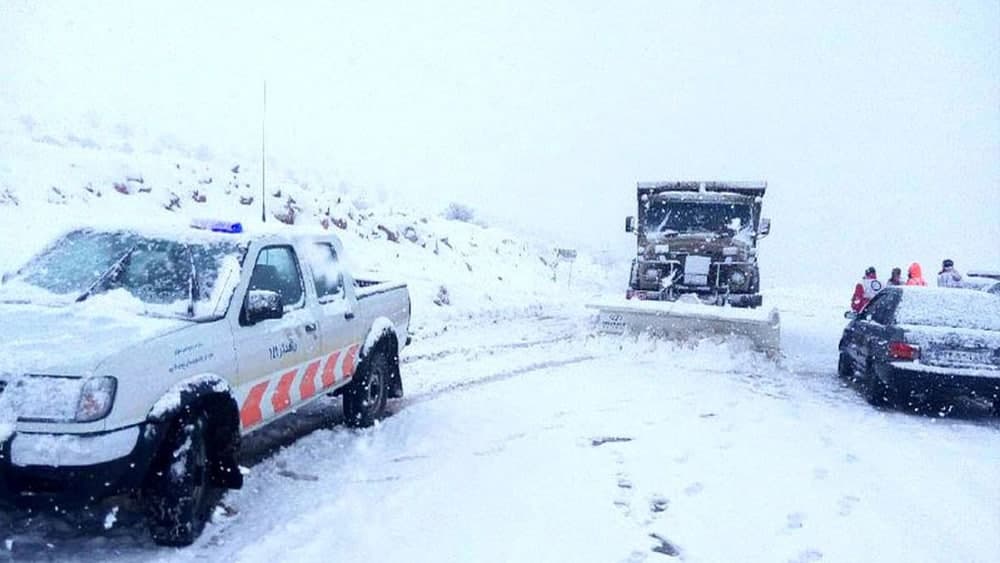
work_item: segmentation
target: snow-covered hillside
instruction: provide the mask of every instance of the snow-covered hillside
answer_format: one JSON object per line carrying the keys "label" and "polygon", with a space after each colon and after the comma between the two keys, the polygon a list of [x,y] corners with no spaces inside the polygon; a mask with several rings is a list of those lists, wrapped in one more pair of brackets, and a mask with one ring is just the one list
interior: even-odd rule
{"label": "snow-covered hillside", "polygon": [[606,286],[612,275],[622,275],[583,251],[573,265],[555,259],[557,242],[516,235],[501,228],[487,226],[472,208],[444,200],[394,197],[352,186],[336,178],[293,171],[271,161],[267,175],[266,195],[262,195],[260,161],[216,155],[208,146],[189,148],[168,137],[145,137],[123,126],[109,129],[83,124],[70,131],[24,118],[9,129],[0,131],[0,143],[5,157],[0,163],[0,241],[6,250],[0,258],[0,270],[13,269],[54,235],[76,225],[110,225],[151,224],[185,230],[193,219],[210,218],[243,222],[248,229],[261,228],[262,199],[269,227],[301,231],[327,230],[341,236],[347,249],[349,266],[362,275],[408,281],[414,296],[417,319],[438,308],[446,315],[487,311],[520,310],[542,301],[567,300],[567,289],[592,294]]}

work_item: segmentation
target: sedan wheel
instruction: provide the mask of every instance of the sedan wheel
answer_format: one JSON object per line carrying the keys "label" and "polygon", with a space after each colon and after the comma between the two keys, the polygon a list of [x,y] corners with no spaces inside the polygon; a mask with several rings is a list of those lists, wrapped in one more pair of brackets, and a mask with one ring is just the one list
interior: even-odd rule
{"label": "sedan wheel", "polygon": [[878,376],[873,365],[869,364],[865,376],[863,383],[863,392],[866,400],[871,406],[882,407],[887,406],[891,404],[890,396],[891,390]]}

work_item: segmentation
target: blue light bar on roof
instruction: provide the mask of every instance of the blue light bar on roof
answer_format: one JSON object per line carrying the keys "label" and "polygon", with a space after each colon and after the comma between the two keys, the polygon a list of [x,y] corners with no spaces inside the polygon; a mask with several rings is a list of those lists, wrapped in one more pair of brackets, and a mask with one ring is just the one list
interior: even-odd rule
{"label": "blue light bar on roof", "polygon": [[191,224],[192,228],[214,232],[223,233],[238,234],[243,232],[242,224],[238,222],[228,222],[215,220],[201,219],[194,219]]}

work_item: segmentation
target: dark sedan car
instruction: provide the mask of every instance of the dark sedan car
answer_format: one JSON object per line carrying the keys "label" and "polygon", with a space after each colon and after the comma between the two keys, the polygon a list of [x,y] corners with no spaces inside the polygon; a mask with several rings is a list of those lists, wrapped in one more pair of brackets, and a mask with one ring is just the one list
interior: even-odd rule
{"label": "dark sedan car", "polygon": [[847,313],[851,320],[845,329],[840,344],[839,374],[859,383],[868,402],[875,405],[915,406],[932,397],[953,397],[958,393],[992,401],[994,414],[1000,415],[1000,296],[968,289],[909,287],[889,287],[880,292],[859,314]]}

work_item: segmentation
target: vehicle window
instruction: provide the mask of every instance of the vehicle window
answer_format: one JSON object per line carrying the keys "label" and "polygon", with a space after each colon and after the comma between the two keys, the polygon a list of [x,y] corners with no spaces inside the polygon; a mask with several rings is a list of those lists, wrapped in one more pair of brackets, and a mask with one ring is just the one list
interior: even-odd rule
{"label": "vehicle window", "polygon": [[187,318],[213,317],[223,312],[234,287],[233,272],[238,272],[245,253],[245,247],[229,241],[189,241],[150,237],[127,231],[104,232],[87,230],[78,230],[65,235],[36,256],[8,280],[0,295],[41,303],[85,300],[107,295],[108,305],[151,316],[177,316]]}
{"label": "vehicle window", "polygon": [[344,296],[343,272],[335,249],[331,243],[317,243],[311,246],[307,258],[313,273],[313,277],[318,297],[321,302],[327,302]]}
{"label": "vehicle window", "polygon": [[889,293],[882,293],[873,298],[870,304],[865,309],[866,316],[873,321],[882,325],[891,325],[893,318],[895,300]]}
{"label": "vehicle window", "polygon": [[648,234],[671,235],[687,233],[720,232],[727,230],[737,232],[753,226],[751,207],[745,204],[720,202],[716,203],[694,202],[655,199],[648,203],[645,211],[644,228]]}
{"label": "vehicle window", "polygon": [[282,297],[286,310],[304,307],[304,293],[302,279],[295,254],[292,248],[287,246],[276,246],[263,249],[258,256],[251,278],[249,289],[274,291]]}

